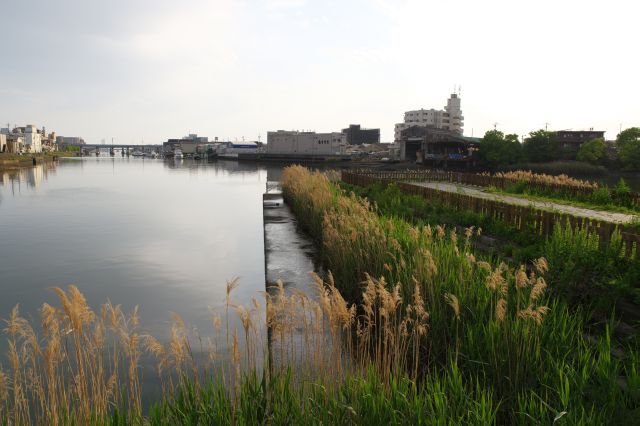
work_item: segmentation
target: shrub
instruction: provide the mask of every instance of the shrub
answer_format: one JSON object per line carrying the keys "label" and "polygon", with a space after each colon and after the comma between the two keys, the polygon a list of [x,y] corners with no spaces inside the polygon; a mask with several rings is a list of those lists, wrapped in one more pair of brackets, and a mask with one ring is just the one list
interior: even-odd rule
{"label": "shrub", "polygon": [[632,207],[631,190],[629,186],[626,183],[622,177],[615,186],[612,192],[612,195],[616,202],[620,204],[628,207]]}

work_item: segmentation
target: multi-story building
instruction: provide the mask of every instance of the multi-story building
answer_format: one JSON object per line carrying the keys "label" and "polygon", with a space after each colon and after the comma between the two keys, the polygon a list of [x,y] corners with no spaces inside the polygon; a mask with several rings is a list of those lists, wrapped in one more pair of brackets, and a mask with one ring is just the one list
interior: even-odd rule
{"label": "multi-story building", "polygon": [[277,130],[279,131],[272,131],[267,134],[267,154],[310,155],[343,155],[347,144],[346,135],[342,133],[335,132],[327,133],[305,132]]}
{"label": "multi-story building", "polygon": [[2,133],[0,133],[0,153],[8,152],[7,151],[7,135]]}
{"label": "multi-story building", "polygon": [[405,112],[403,123],[399,123],[395,125],[394,139],[398,142],[401,138],[401,132],[406,129],[412,126],[424,126],[447,130],[460,134],[463,134],[463,118],[461,108],[461,100],[458,94],[453,93],[449,98],[446,105],[443,110],[427,109],[414,110]]}
{"label": "multi-story building", "polygon": [[177,148],[181,149],[184,154],[196,154],[198,146],[203,146],[208,144],[208,137],[202,137],[195,134],[189,134],[189,135],[179,139],[168,139],[168,141],[163,143],[163,152],[167,153],[171,153]]}
{"label": "multi-story building", "polygon": [[26,152],[33,153],[38,153],[42,152],[42,135],[34,125],[28,125],[22,129],[24,129],[24,147]]}
{"label": "multi-story building", "polygon": [[[4,135],[6,139],[6,152],[19,153],[39,153],[45,151],[55,151],[57,148],[57,142],[61,139],[69,139],[67,138],[57,138],[55,132],[47,133],[44,127],[40,130],[33,125],[27,125],[22,127],[15,126],[15,127],[0,128],[0,134]],[[83,143],[82,139],[77,138]]]}
{"label": "multi-story building", "polygon": [[564,159],[575,159],[576,156],[582,144],[591,140],[598,138],[604,139],[604,131],[596,131],[592,130],[578,130],[580,131],[563,130],[554,132],[553,140],[558,144],[560,156]]}
{"label": "multi-story building", "polygon": [[16,133],[10,133],[7,137],[7,152],[12,153],[21,153],[25,150],[24,147],[24,139],[23,135]]}
{"label": "multi-story building", "polygon": [[55,138],[56,144],[61,145],[71,145],[73,146],[84,145],[85,143],[84,139],[80,137],[72,137],[56,136]]}
{"label": "multi-story building", "polygon": [[342,129],[342,133],[346,135],[347,144],[352,145],[371,144],[375,144],[380,143],[380,129],[367,129],[363,128],[359,125],[351,124],[348,128]]}

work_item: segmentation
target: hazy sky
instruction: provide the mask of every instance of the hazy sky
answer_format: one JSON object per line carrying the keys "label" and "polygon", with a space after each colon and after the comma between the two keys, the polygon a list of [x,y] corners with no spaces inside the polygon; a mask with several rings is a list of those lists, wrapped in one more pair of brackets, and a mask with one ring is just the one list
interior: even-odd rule
{"label": "hazy sky", "polygon": [[640,8],[636,1],[544,0],[531,1],[325,0],[100,0],[1,0],[0,13],[0,123],[44,125],[60,134],[84,137],[87,142],[111,141],[156,143],[192,132],[212,137],[253,140],[273,129],[339,130],[351,123],[381,128],[383,141],[392,141],[394,123],[402,121],[405,109],[442,108],[455,85],[461,85],[466,135],[480,136],[497,122],[499,130],[521,134],[549,125],[549,129],[584,129],[592,127],[607,131],[606,138],[614,139],[620,127],[640,126],[640,33],[637,25]]}

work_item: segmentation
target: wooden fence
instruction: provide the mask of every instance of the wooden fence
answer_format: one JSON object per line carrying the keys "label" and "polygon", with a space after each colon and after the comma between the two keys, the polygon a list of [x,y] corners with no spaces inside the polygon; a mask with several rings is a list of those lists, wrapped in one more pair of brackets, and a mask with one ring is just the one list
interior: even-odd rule
{"label": "wooden fence", "polygon": [[[439,181],[484,187],[488,187],[492,186],[499,189],[505,189],[511,185],[517,184],[520,180],[485,174],[479,174],[460,172],[452,172],[424,169],[422,170],[390,171],[356,170],[353,172],[361,175],[372,176],[384,181]],[[541,182],[536,182],[528,181],[527,186],[532,189],[541,192],[545,192],[552,191],[566,194],[567,196],[576,197],[583,196],[587,197],[593,194],[596,189],[590,188],[581,188],[568,185],[553,184]],[[629,196],[631,203],[635,206],[640,207],[640,193],[633,192]]]}
{"label": "wooden fence", "polygon": [[[635,257],[637,249],[640,245],[640,236],[637,232],[621,224],[573,216],[567,214],[542,210],[527,206],[519,206],[500,201],[492,200],[430,188],[400,181],[395,183],[401,191],[407,194],[421,196],[426,199],[435,201],[457,210],[468,210],[498,219],[515,228],[521,230],[525,229],[531,232],[546,236],[552,233],[557,223],[564,227],[569,225],[573,229],[585,229],[591,233],[596,233],[603,244],[609,241],[616,230],[620,231],[624,249],[624,254],[629,257]],[[342,171],[342,180],[347,183],[359,186],[366,186],[376,183],[388,184],[395,181],[389,176],[397,172],[391,172],[381,177],[371,173],[365,174],[354,172]]]}

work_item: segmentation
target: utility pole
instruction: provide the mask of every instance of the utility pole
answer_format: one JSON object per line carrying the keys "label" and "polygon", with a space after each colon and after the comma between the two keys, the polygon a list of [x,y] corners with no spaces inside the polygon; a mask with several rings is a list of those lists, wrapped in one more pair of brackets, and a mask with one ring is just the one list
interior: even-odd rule
{"label": "utility pole", "polygon": [[551,123],[545,122],[545,123],[545,131],[548,131],[548,125]]}

